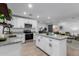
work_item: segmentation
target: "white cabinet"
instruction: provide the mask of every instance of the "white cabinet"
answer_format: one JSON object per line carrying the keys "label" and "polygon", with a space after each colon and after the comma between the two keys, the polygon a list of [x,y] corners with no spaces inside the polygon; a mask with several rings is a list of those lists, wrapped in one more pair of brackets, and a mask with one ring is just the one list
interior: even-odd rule
{"label": "white cabinet", "polygon": [[47,37],[40,35],[38,35],[37,38],[36,42],[36,46],[43,50],[45,52],[49,55],[54,56],[66,56],[66,48],[67,44],[66,43],[66,39],[64,39],[60,40]]}
{"label": "white cabinet", "polygon": [[52,48],[53,50],[52,41],[51,39],[49,40],[48,38],[41,36],[37,36],[36,45],[38,47],[43,50],[48,54],[50,54],[48,55],[52,54]]}
{"label": "white cabinet", "polygon": [[25,24],[32,24],[32,30],[37,32],[38,30],[37,25],[37,23],[38,25],[37,20],[29,19],[17,17],[13,17],[13,20],[11,20],[11,24],[14,25],[13,28],[25,28],[24,25]]}
{"label": "white cabinet", "polygon": [[36,41],[37,42],[36,45],[43,50],[45,49],[44,46],[44,42],[42,37],[40,36],[39,35]]}
{"label": "white cabinet", "polygon": [[22,48],[21,43],[15,43],[17,44],[12,44],[8,45],[0,46],[0,56],[21,56],[21,46]]}
{"label": "white cabinet", "polygon": [[33,33],[33,40],[37,40],[37,36],[39,36],[35,33]]}
{"label": "white cabinet", "polygon": [[18,39],[18,40],[22,41],[23,44],[25,41],[25,34],[24,33],[22,34],[16,34]]}
{"label": "white cabinet", "polygon": [[50,39],[46,39],[49,40],[45,42],[47,42],[47,44],[46,47],[47,45],[46,51],[49,55],[53,54],[53,41],[52,43],[53,40],[49,38]]}

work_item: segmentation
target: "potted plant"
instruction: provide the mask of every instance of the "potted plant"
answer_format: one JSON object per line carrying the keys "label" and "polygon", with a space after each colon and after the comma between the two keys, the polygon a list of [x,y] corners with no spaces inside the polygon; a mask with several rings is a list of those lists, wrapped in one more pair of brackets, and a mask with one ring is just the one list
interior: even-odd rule
{"label": "potted plant", "polygon": [[[5,21],[6,18],[2,12],[0,10],[0,19],[1,21]],[[12,10],[10,9],[8,9],[9,14],[11,17],[12,13]]]}
{"label": "potted plant", "polygon": [[[6,18],[2,12],[0,10],[0,24],[5,25],[7,25],[9,29],[9,33],[10,31],[9,25],[5,22],[6,20]],[[10,9],[8,9],[9,16],[11,17],[12,15],[12,10]],[[4,34],[4,30],[5,26],[3,26],[3,32]]]}

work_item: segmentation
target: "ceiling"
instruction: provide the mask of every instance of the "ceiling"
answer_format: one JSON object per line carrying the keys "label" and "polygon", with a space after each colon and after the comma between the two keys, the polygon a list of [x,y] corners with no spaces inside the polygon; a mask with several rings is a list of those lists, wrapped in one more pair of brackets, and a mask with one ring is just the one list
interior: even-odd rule
{"label": "ceiling", "polygon": [[[32,18],[36,18],[34,19],[41,21],[39,22],[50,23],[54,23],[57,22],[55,23],[62,21],[67,21],[64,19],[72,17],[78,17],[79,15],[79,3],[32,3],[33,8],[32,6],[31,10],[29,7],[28,9],[28,3],[8,3],[8,6],[11,10],[12,8],[13,14],[14,14],[22,16],[28,17],[28,14],[32,14]],[[38,14],[40,16],[38,20],[37,18]],[[24,15],[24,12],[26,12],[26,15]],[[48,19],[48,16],[52,18]],[[72,20],[73,19],[69,20],[72,21]]]}

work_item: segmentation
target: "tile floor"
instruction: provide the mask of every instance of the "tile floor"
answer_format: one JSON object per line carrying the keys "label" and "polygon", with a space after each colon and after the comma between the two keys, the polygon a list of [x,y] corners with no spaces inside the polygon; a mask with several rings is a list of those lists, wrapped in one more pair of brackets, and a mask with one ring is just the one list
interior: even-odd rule
{"label": "tile floor", "polygon": [[47,54],[46,54],[40,50],[40,49],[35,46],[35,42],[31,41],[28,41],[24,44],[23,44],[21,52],[23,53],[21,53],[23,57],[24,56],[47,56]]}
{"label": "tile floor", "polygon": [[[22,56],[49,56],[46,54],[38,48],[35,46],[35,41],[26,41],[26,43],[22,44],[22,48],[21,52]],[[79,50],[75,50],[67,48],[67,56],[79,56]]]}

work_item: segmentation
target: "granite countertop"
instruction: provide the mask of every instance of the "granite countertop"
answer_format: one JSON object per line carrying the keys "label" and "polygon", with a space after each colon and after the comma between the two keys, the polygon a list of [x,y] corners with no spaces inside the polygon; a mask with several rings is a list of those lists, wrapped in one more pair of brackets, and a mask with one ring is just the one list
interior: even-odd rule
{"label": "granite countertop", "polygon": [[54,35],[56,34],[51,35],[41,34],[37,34],[39,35],[50,38],[60,40],[67,39],[68,36],[58,35]]}
{"label": "granite countertop", "polygon": [[10,37],[12,38],[7,37],[11,34],[7,34],[6,36],[5,34],[5,38],[7,38],[7,40],[3,41],[0,42],[0,46],[9,45],[10,44],[21,43],[22,41],[18,39],[20,38],[16,37]]}
{"label": "granite countertop", "polygon": [[0,42],[0,46],[4,46],[14,44],[21,43],[21,41],[14,42],[4,41],[2,42]]}
{"label": "granite countertop", "polygon": [[[11,34],[24,34],[26,33],[20,32],[12,32]],[[7,34],[11,35],[9,33],[5,33]]]}

